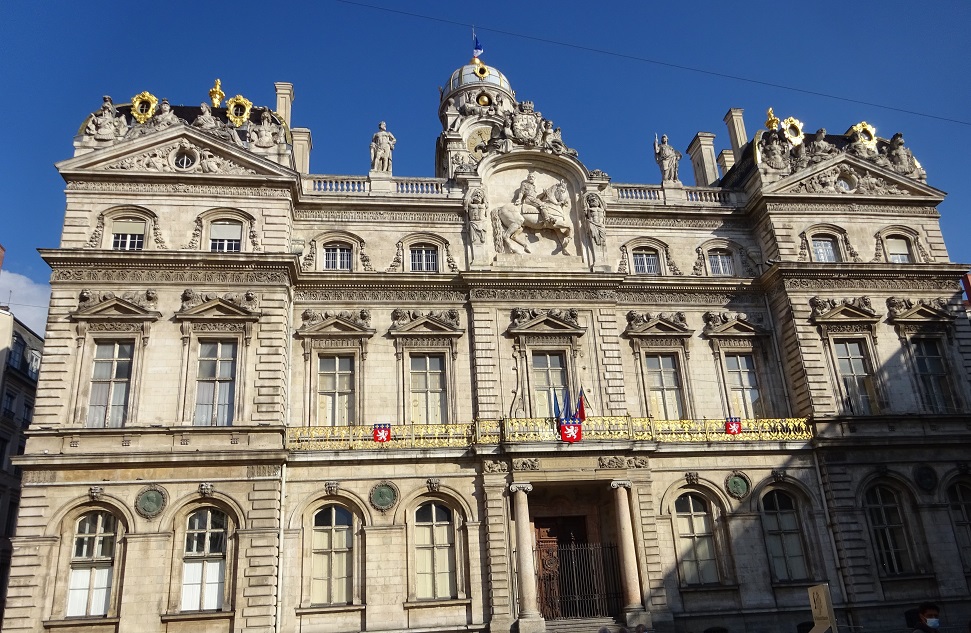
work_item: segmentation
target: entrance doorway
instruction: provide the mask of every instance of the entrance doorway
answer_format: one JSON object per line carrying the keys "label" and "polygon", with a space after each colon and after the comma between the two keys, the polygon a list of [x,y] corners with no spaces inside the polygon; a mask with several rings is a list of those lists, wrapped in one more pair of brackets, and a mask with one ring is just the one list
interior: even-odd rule
{"label": "entrance doorway", "polygon": [[537,550],[537,578],[539,609],[546,620],[573,618],[614,617],[619,613],[621,606],[621,591],[619,577],[617,545],[587,542],[586,516],[536,517],[535,521]]}

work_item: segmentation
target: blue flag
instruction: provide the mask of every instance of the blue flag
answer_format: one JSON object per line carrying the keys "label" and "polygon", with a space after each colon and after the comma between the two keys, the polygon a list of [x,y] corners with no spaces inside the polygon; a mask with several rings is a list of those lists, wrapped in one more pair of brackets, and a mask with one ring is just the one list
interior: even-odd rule
{"label": "blue flag", "polygon": [[555,419],[560,420],[561,418],[561,411],[558,399],[554,389],[553,394],[553,411]]}
{"label": "blue flag", "polygon": [[569,388],[565,386],[564,391],[564,400],[563,421],[568,422],[572,417],[572,412],[570,395]]}
{"label": "blue flag", "polygon": [[474,46],[473,49],[473,57],[478,58],[483,52],[482,47],[473,29]]}

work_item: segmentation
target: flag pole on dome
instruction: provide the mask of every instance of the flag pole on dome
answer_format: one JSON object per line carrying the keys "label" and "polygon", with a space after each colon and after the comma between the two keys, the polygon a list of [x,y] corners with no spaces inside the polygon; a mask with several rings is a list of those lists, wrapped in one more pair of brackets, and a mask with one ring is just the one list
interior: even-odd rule
{"label": "flag pole on dome", "polygon": [[474,25],[472,29],[473,41],[473,58],[477,59],[483,52],[482,47],[475,33]]}

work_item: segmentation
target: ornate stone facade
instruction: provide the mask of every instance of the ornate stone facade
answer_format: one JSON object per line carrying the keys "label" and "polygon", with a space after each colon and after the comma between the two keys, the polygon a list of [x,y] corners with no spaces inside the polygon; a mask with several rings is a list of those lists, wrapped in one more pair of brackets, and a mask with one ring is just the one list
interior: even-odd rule
{"label": "ornate stone facade", "polygon": [[[708,132],[688,146],[699,187],[685,186],[677,151],[665,137],[638,159],[659,184],[620,184],[585,164],[533,102],[518,101],[503,73],[477,60],[457,70],[442,89],[435,178],[394,177],[391,162],[398,139],[383,124],[371,137],[371,171],[365,177],[309,174],[309,130],[290,127],[292,85],[279,83],[273,109],[212,89],[213,105],[175,106],[146,92],[121,106],[106,98],[75,139],[75,157],[58,164],[68,181],[62,247],[41,252],[53,271],[47,347],[30,441],[17,461],[25,481],[4,631],[436,631],[541,633],[553,619],[579,618],[598,628],[606,617],[661,632],[792,630],[810,617],[805,587],[828,581],[841,623],[899,629],[900,605],[935,597],[955,620],[968,619],[967,532],[971,485],[967,470],[971,328],[962,316],[957,281],[964,267],[949,262],[935,208],[943,198],[898,135],[884,140],[866,123],[806,140],[799,120],[769,116],[768,127],[749,140],[736,110],[727,117],[736,163],[719,177]],[[586,597],[554,579],[583,571],[607,591]],[[901,521],[881,524],[875,508],[892,508]],[[556,420],[583,416],[579,429]]]}

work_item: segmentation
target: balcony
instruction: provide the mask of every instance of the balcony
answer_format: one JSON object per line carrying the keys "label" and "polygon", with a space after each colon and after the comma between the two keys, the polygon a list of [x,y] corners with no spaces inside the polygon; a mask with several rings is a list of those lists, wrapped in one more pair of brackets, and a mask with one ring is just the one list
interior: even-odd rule
{"label": "balcony", "polygon": [[[391,440],[379,443],[373,439],[371,426],[301,427],[287,428],[286,449],[293,451],[325,451],[457,448],[479,445],[517,444],[541,442],[561,442],[555,423],[549,418],[507,418],[500,420],[480,420],[466,424],[424,424],[391,426]],[[813,434],[806,418],[764,419],[742,420],[739,434],[727,434],[724,420],[661,420],[618,416],[614,417],[589,417],[583,424],[583,443],[628,441],[632,442],[718,444],[757,442],[805,442],[812,439]]]}

